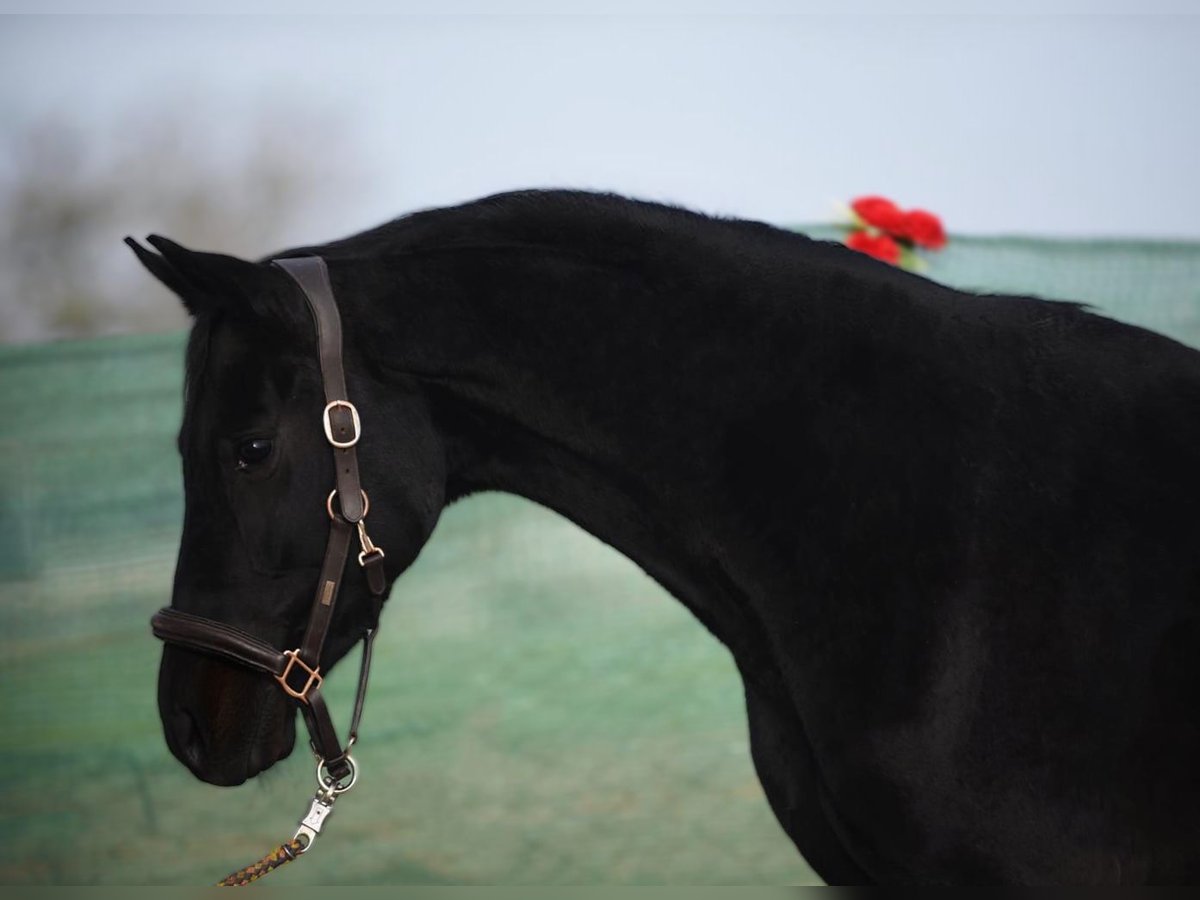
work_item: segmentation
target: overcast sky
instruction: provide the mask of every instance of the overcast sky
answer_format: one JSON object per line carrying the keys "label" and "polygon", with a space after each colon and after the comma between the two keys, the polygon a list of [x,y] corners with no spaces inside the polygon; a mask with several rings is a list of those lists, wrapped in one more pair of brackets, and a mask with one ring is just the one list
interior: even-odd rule
{"label": "overcast sky", "polygon": [[[587,4],[581,8],[617,10],[610,15],[546,15],[552,4],[436,4],[463,15],[329,16],[0,17],[0,115],[10,130],[53,113],[95,131],[99,149],[129,111],[171,104],[204,121],[206,136],[195,152],[218,155],[227,137],[269,105],[289,110],[289,134],[318,148],[351,142],[358,187],[305,235],[315,240],[358,229],[415,208],[454,203],[499,190],[529,186],[568,186],[612,190],[705,210],[787,223],[828,220],[840,200],[875,191],[941,213],[954,232],[1200,237],[1200,114],[1200,16],[1119,14],[1122,9],[1179,10],[1190,4],[1066,3],[1054,8],[1104,10],[1104,15],[995,15],[885,14],[894,4],[848,1],[835,5],[774,3],[695,4],[707,14],[681,15],[681,3]],[[798,7],[851,10],[849,15],[779,14]],[[481,8],[525,10],[532,14],[476,15]],[[911,4],[912,9],[970,8],[961,4]],[[432,4],[400,4],[387,8],[426,11]],[[754,10],[754,14],[716,14],[723,9]]]}

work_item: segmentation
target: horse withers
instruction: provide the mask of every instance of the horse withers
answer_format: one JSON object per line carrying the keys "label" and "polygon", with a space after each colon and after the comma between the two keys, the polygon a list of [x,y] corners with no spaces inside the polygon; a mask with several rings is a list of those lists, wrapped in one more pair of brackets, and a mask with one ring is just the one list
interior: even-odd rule
{"label": "horse withers", "polygon": [[[831,884],[1042,884],[1193,883],[1200,870],[1200,352],[1069,303],[958,292],[841,247],[770,227],[594,193],[530,190],[408,216],[356,236],[251,262],[152,238],[137,254],[193,314],[180,442],[187,508],[171,603],[177,621],[221,622],[265,661],[257,672],[211,646],[165,646],[158,699],[169,749],[202,780],[237,785],[289,754],[297,702],[270,676],[278,650],[301,646],[321,595],[331,523],[359,524],[329,497],[340,471],[325,426],[345,410],[330,403],[320,335],[286,260],[321,259],[341,321],[346,393],[362,423],[355,451],[386,589],[418,555],[447,503],[479,490],[511,491],[557,511],[631,558],[676,597],[729,649],[744,683],[753,760],[775,815],[812,867]],[[374,628],[379,603],[350,560],[331,609],[320,664],[325,671]]]}

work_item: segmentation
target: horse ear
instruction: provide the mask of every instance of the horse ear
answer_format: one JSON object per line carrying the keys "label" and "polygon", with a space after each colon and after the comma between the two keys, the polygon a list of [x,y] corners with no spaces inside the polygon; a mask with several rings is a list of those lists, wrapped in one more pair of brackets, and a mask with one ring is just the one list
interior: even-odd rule
{"label": "horse ear", "polygon": [[151,235],[146,240],[158,253],[149,250],[130,237],[125,237],[125,242],[149,271],[180,298],[187,311],[194,317],[208,311],[225,310],[246,312],[265,317],[277,312],[278,304],[273,302],[277,298],[284,280],[269,266],[227,255],[190,250],[160,235]]}
{"label": "horse ear", "polygon": [[190,315],[195,316],[199,311],[196,307],[197,293],[177,270],[161,256],[144,247],[131,237],[124,237],[124,243],[131,248],[139,260],[149,272],[180,298]]}

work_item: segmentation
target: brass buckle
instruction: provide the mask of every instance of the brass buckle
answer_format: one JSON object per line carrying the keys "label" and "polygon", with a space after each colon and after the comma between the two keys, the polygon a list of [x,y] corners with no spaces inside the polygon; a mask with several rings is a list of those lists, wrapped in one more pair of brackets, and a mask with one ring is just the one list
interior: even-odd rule
{"label": "brass buckle", "polygon": [[[326,405],[323,412],[323,425],[325,434],[330,444],[336,448],[343,449],[352,447],[359,441],[361,434],[361,424],[358,411],[351,402],[344,400],[333,400]],[[352,438],[347,441],[339,441],[334,438],[330,412],[337,407],[344,407],[350,411],[352,419],[354,433]]]}
{"label": "brass buckle", "polygon": [[[284,651],[284,656],[288,658],[288,662],[283,672],[275,677],[286,694],[302,702],[308,703],[308,694],[310,690],[319,688],[323,681],[322,677],[319,673],[319,666],[315,668],[309,667],[299,656],[300,649]],[[307,677],[302,689],[297,691],[287,682],[292,671],[297,665]]]}

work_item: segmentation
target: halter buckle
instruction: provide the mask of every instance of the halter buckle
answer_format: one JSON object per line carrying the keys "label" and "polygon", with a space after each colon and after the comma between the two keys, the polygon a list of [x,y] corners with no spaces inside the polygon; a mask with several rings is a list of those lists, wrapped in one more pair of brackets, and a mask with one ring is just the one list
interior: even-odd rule
{"label": "halter buckle", "polygon": [[[299,656],[299,649],[284,651],[284,656],[288,658],[288,662],[283,672],[275,677],[286,694],[302,702],[307,703],[309,690],[318,689],[324,680],[319,673],[319,666],[315,668],[308,666]],[[293,669],[298,666],[307,678],[301,690],[295,690],[288,681]]]}
{"label": "halter buckle", "polygon": [[[325,434],[329,443],[334,447],[340,449],[346,449],[355,446],[361,437],[361,423],[359,414],[354,404],[346,400],[333,400],[326,405],[323,412],[323,425]],[[342,406],[350,411],[353,427],[353,435],[348,441],[339,441],[334,438],[330,414],[333,409]]]}

